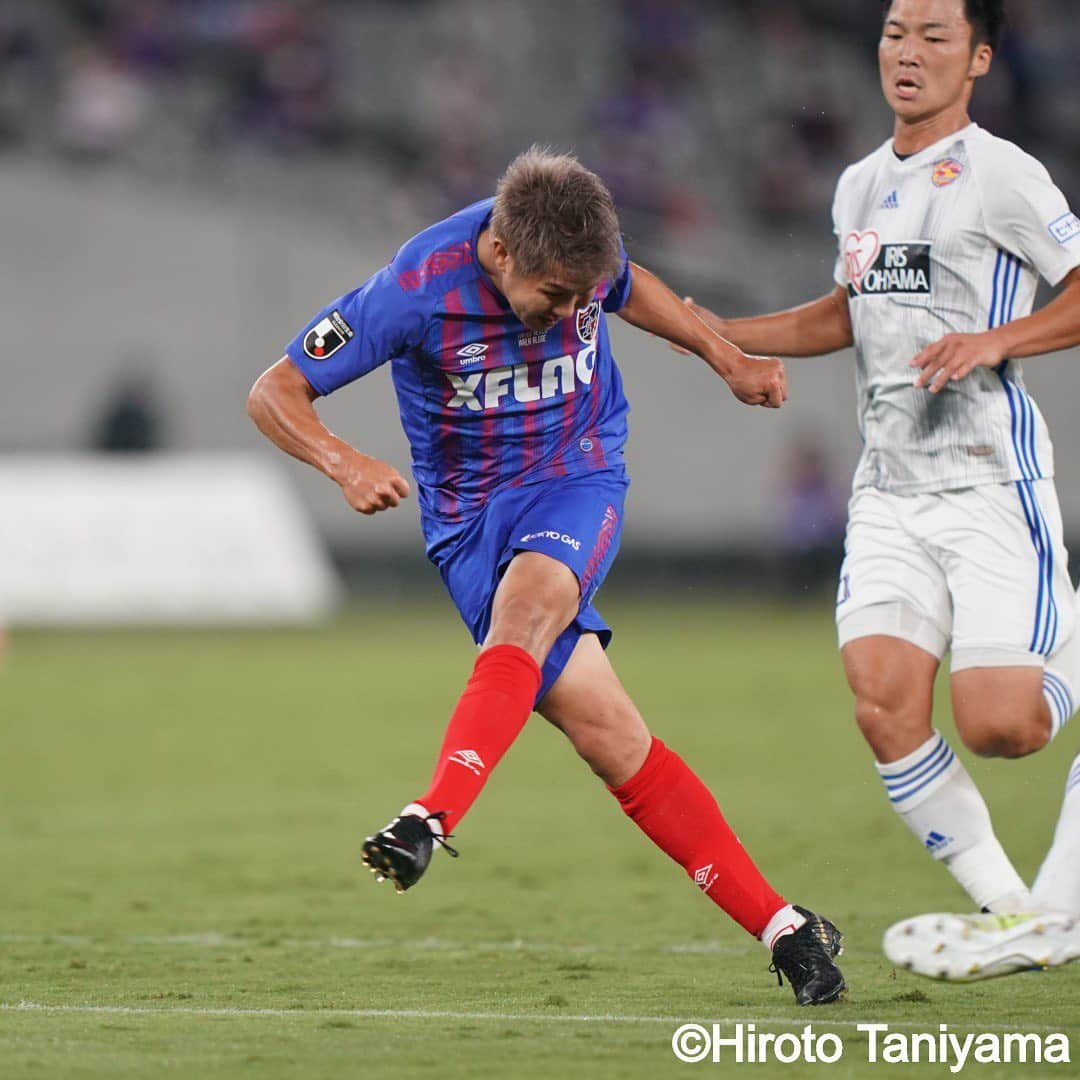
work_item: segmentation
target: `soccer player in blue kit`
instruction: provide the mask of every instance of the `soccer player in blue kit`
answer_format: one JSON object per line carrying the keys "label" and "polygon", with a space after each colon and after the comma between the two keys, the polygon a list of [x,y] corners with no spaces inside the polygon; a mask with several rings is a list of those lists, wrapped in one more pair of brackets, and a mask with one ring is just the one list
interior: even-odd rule
{"label": "soccer player in blue kit", "polygon": [[723,817],[713,796],[679,756],[650,733],[605,656],[611,632],[591,602],[618,549],[628,480],[623,460],[628,407],[611,351],[604,313],[612,313],[702,357],[743,403],[779,408],[788,395],[781,361],[748,357],[711,330],[656,278],[626,257],[612,198],[600,179],[572,157],[532,148],[510,163],[493,198],[472,205],[410,239],[386,268],[324,309],[288,346],[284,357],[260,377],[249,395],[248,413],[274,444],[335,480],[351,507],[367,515],[398,506],[410,485],[392,466],[364,455],[331,433],[319,420],[313,402],[390,361],[403,425],[410,444],[427,549],[481,653],[449,723],[429,788],[363,844],[363,862],[403,893],[424,874],[436,844],[457,855],[446,841],[534,709],[563,732],[645,835],[681,866],[700,889],[772,952],[773,971],[787,975],[800,1005],[835,1001],[845,985],[833,958],[841,951],[841,935],[829,921],[782,898],[762,876]]}

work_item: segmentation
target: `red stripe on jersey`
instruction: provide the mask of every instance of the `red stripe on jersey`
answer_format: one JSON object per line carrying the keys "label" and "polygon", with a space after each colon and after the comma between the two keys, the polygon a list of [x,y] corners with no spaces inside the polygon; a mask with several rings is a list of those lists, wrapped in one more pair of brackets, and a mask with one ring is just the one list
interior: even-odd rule
{"label": "red stripe on jersey", "polygon": [[[477,494],[484,500],[499,483],[501,458],[499,449],[508,450],[508,446],[497,445],[496,438],[498,410],[484,410],[480,424],[481,440],[477,484]],[[506,311],[483,281],[477,281],[477,295],[486,323],[490,322],[496,330],[506,315]],[[507,339],[504,337],[493,343],[493,349],[497,349],[501,365],[513,366],[516,357],[507,355]],[[504,416],[501,427],[506,427],[507,421]],[[502,438],[498,441],[505,444]]]}
{"label": "red stripe on jersey", "polygon": [[[547,408],[547,402],[539,396],[534,400],[527,401],[521,414],[521,429],[520,438],[521,452],[517,475],[513,482],[514,486],[520,486],[525,483],[531,470],[543,459],[547,451],[540,419],[536,414]],[[546,334],[534,343],[518,348],[520,361],[529,364],[530,370],[529,380],[539,382],[541,378],[543,359],[546,354]]]}
{"label": "red stripe on jersey", "polygon": [[[559,430],[559,440],[553,464],[553,473],[558,476],[565,476],[567,472],[565,460],[570,451],[570,444],[573,438],[577,405],[577,396],[586,390],[577,383],[576,372],[573,377],[575,388],[574,392],[566,395],[560,409]],[[561,349],[564,354],[574,358],[583,346],[577,334],[576,312],[559,324],[562,341]]]}
{"label": "red stripe on jersey", "polygon": [[433,278],[466,265],[473,260],[472,245],[468,240],[452,245],[445,249],[437,251],[428,256],[418,268],[404,272],[398,276],[398,284],[405,292],[414,291]]}
{"label": "red stripe on jersey", "polygon": [[[441,409],[441,417],[438,424],[439,446],[444,468],[437,501],[437,512],[455,518],[459,512],[459,499],[455,493],[460,489],[464,476],[464,458],[460,425],[462,421],[448,409],[444,400]],[[446,294],[443,302],[446,313],[442,320],[442,353],[453,355],[464,345],[465,322],[462,317],[466,311],[459,288]],[[440,373],[439,378],[440,392],[444,392]]]}
{"label": "red stripe on jersey", "polygon": [[513,484],[520,486],[529,472],[540,458],[542,454],[542,448],[537,445],[537,423],[535,413],[537,409],[542,403],[540,398],[534,401],[527,402],[522,417],[522,454],[519,474]]}
{"label": "red stripe on jersey", "polygon": [[598,325],[596,340],[597,351],[594,357],[594,365],[592,379],[589,390],[590,400],[588,420],[585,432],[592,444],[592,449],[585,454],[589,467],[593,469],[598,469],[606,467],[606,459],[601,441],[597,434],[597,430],[602,398],[602,391],[599,383],[600,367],[598,362],[599,352],[600,329]]}

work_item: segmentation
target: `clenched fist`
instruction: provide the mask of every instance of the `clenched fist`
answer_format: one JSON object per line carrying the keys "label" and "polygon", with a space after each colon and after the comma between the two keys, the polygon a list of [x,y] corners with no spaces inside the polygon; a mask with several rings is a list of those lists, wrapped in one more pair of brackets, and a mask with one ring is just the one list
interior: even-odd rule
{"label": "clenched fist", "polygon": [[742,402],[751,405],[761,405],[768,408],[780,408],[788,397],[786,373],[783,362],[775,358],[744,357],[725,378],[734,395]]}
{"label": "clenched fist", "polygon": [[369,515],[398,506],[401,500],[408,497],[410,490],[409,483],[391,465],[355,452],[340,461],[333,470],[333,478],[339,484],[346,500],[355,511]]}

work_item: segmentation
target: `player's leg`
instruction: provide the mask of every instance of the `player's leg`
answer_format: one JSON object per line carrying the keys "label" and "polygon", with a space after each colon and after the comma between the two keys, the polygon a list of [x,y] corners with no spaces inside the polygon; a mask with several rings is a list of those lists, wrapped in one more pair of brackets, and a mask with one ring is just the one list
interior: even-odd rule
{"label": "player's leg", "polygon": [[[1044,533],[1043,576],[1046,586],[1047,630],[1039,640],[1033,631],[1032,644],[1047,654],[1041,690],[1050,715],[1050,738],[1055,739],[1080,707],[1080,591],[1075,591],[1068,574],[1069,557],[1065,547],[1060,509],[1053,480],[1045,479],[1025,485],[1016,485],[1017,500],[1025,512],[1025,525],[1029,513]],[[1037,609],[1032,621],[1033,628],[1039,626]]]}
{"label": "player's leg", "polygon": [[[1033,902],[1043,911],[1068,911],[1080,917],[1080,756],[1076,757],[1068,775],[1062,807],[1056,827],[1052,845],[1039,871],[1032,889]],[[1080,592],[1075,599],[1073,632],[1062,646],[1048,657],[1044,674],[1044,688],[1053,718],[1053,734],[1057,734],[1075,712],[1080,699]]]}
{"label": "player's leg", "polygon": [[1053,842],[1032,889],[1032,903],[1039,911],[1010,915],[934,913],[906,919],[889,928],[882,944],[887,957],[894,963],[925,976],[953,981],[972,981],[1029,969],[1058,966],[1080,959],[1080,755],[1073,762],[1065,786],[1063,804]]}
{"label": "player's leg", "polygon": [[569,654],[564,633],[585,606],[617,551],[627,480],[620,469],[566,478],[560,484],[506,489],[491,499],[458,540],[453,551],[439,567],[460,612],[482,648],[467,686],[451,716],[428,791],[404,808],[391,824],[364,842],[362,859],[377,875],[391,876],[400,892],[412,886],[427,867],[434,843],[443,843],[482,790],[493,769],[519,735],[537,701],[557,677]]}
{"label": "player's leg", "polygon": [[541,669],[553,644],[578,613],[579,585],[569,567],[544,554],[525,550],[512,558],[495,592],[489,630],[467,686],[449,722],[429,789],[416,801],[442,815],[441,825],[449,832],[470,808],[494,767],[517,738],[532,711],[542,680]]}
{"label": "player's leg", "polygon": [[[964,514],[975,545],[965,540],[954,546],[950,571],[956,600],[953,655],[953,695],[957,724],[969,745],[983,753],[1014,756],[1037,747],[1059,732],[1074,712],[1075,689],[1080,675],[1080,636],[1076,631],[1076,599],[1067,578],[1056,500],[1049,480],[1026,485],[1001,485],[949,497],[969,502]],[[1080,756],[1070,770],[1054,841],[1031,891],[1030,906],[1036,911],[1014,915],[930,914],[905,920],[890,928],[883,941],[886,954],[894,962],[923,975],[955,981],[971,981],[1028,969],[1062,965],[1080,957]]]}
{"label": "player's leg", "polygon": [[1051,847],[1041,866],[1032,889],[1033,900],[1040,909],[1046,911],[1064,911],[1080,917],[1080,754],[1073,761],[1066,783],[1063,803]]}
{"label": "player's leg", "polygon": [[810,912],[787,903],[763,877],[724,818],[713,795],[680,756],[651,734],[613,669],[596,634],[586,632],[578,640],[558,680],[538,704],[538,711],[566,735],[575,749],[616,798],[627,815],[666,854],[681,866],[698,887],[745,929],[772,949],[776,966],[787,973],[801,1004],[816,1004],[834,1000],[844,988],[843,979],[832,958],[840,950],[840,938],[833,925]]}
{"label": "player's leg", "polygon": [[[954,653],[951,691],[957,729],[966,745],[974,752],[984,756],[1020,757],[1039,750],[1059,734],[1076,712],[1080,685],[1080,634],[1076,628],[1080,623],[1080,598],[1069,598],[1073,609],[1072,630],[1067,639],[1044,660],[1039,656],[1020,649],[1012,655],[1011,666],[977,666],[986,662],[968,657],[965,665],[964,652]],[[1004,605],[994,605],[994,612],[1000,617]]]}
{"label": "player's leg", "polygon": [[843,648],[844,669],[856,698],[856,719],[873,752],[890,803],[927,851],[945,865],[978,906],[996,910],[1021,910],[1027,905],[1027,890],[994,833],[989,811],[973,780],[941,734],[931,728],[933,682],[939,661],[935,656],[900,638],[873,635],[849,641]]}
{"label": "player's leg", "polygon": [[445,840],[481,792],[495,767],[519,735],[533,709],[542,681],[541,667],[556,638],[576,616],[580,598],[577,578],[566,565],[544,554],[527,550],[512,557],[494,594],[490,628],[465,689],[448,723],[428,791],[407,806],[387,827],[365,841],[361,858],[379,878],[389,877],[400,892],[412,887],[427,868],[435,842],[455,853]]}
{"label": "player's leg", "polygon": [[694,882],[750,933],[759,937],[774,914],[784,908],[784,902],[759,873],[721,815],[714,798],[674,752],[650,734],[640,714],[614,672],[596,634],[582,634],[559,679],[538,704],[538,711],[567,736],[574,748],[612,792],[627,813],[652,840],[681,865]]}
{"label": "player's leg", "polygon": [[1051,714],[1043,692],[1044,673],[1042,663],[1033,666],[975,667],[954,671],[951,677],[951,695],[954,719],[960,738],[973,753],[986,757],[1020,758],[1043,748],[1049,741],[1052,728]]}
{"label": "player's leg", "polygon": [[627,781],[638,772],[648,756],[653,740],[644,720],[614,672],[599,638],[594,632],[580,635],[561,674],[549,691],[538,702],[537,711],[566,736],[575,750],[600,780],[610,788],[615,788]]}
{"label": "player's leg", "polygon": [[1062,730],[1073,713],[1080,673],[1080,637],[1075,632],[1078,601],[1068,577],[1060,514],[1051,479],[1019,484],[988,485],[943,496],[939,507],[942,559],[954,604],[952,691],[954,714],[959,735],[973,752],[987,756],[1020,757],[1039,749]]}
{"label": "player's leg", "polygon": [[[855,698],[855,715],[856,723],[879,763],[890,763],[905,758],[927,743],[932,734],[933,687],[940,661],[938,656],[907,639],[878,632],[850,639],[842,646],[841,653],[846,677]],[[887,615],[882,612],[876,625],[883,628]],[[908,612],[913,625],[919,618],[914,612]],[[877,615],[873,608],[866,614]]]}
{"label": "player's leg", "polygon": [[1026,902],[1027,890],[995,836],[988,809],[971,778],[942,735],[932,728],[933,683],[951,631],[951,606],[947,583],[934,553],[923,544],[916,529],[931,500],[919,497],[891,497],[869,490],[853,498],[837,610],[838,631],[847,678],[855,696],[857,722],[872,751],[890,804],[927,851],[947,868],[979,906],[1015,909]]}

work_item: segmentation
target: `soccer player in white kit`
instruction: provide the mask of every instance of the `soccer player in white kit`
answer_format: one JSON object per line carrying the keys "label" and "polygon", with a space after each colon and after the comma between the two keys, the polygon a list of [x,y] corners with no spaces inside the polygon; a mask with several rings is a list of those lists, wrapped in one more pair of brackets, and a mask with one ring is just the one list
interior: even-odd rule
{"label": "soccer player in white kit", "polygon": [[[816,356],[854,344],[863,453],[856,472],[837,602],[837,625],[845,670],[856,699],[856,719],[874,754],[890,803],[933,857],[943,862],[979,908],[1011,917],[974,927],[981,934],[1008,933],[1010,955],[1027,936],[1040,939],[1039,961],[1059,962],[1080,954],[1080,929],[1062,911],[1080,915],[1080,784],[1071,783],[1051,851],[1030,893],[995,836],[987,806],[961,762],[932,723],[932,689],[940,660],[951,647],[951,690],[957,733],[970,750],[984,756],[1020,757],[1039,749],[1060,732],[1080,702],[1080,631],[1055,491],[1052,448],[1042,415],[1024,386],[1020,360],[1080,344],[1080,223],[1040,162],[969,121],[968,108],[976,80],[988,71],[1003,23],[1003,0],[893,0],[885,3],[879,58],[883,92],[895,115],[893,138],[842,174],[832,211],[839,248],[833,292],[801,307],[757,318],[725,320],[687,300],[706,322],[749,354]],[[1031,313],[1039,276],[1061,291],[1036,314]],[[921,926],[903,935],[908,943],[925,941]],[[1047,934],[1066,942],[1062,949],[1049,948]],[[967,976],[987,958],[966,962]]]}

